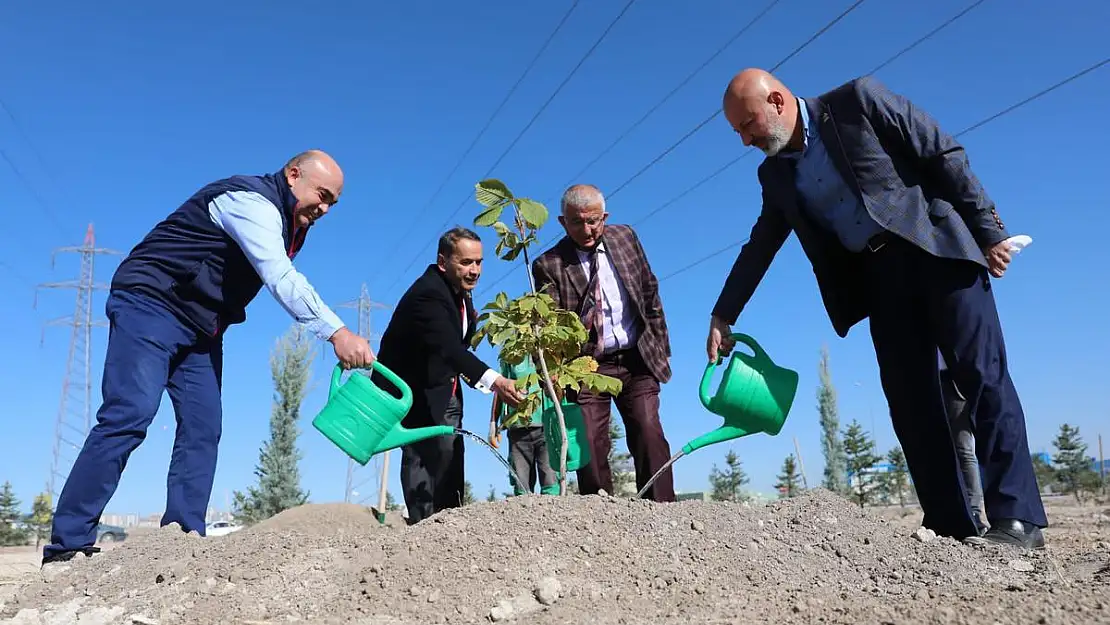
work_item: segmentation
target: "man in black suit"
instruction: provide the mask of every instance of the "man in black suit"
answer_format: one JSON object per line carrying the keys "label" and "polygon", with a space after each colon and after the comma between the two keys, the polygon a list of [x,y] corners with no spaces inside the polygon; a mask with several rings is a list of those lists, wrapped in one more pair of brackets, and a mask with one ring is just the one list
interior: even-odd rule
{"label": "man in black suit", "polygon": [[[409,288],[401,298],[380,343],[378,361],[397,374],[412,389],[413,405],[402,424],[410,428],[437,425],[461,427],[463,403],[459,378],[488,394],[491,390],[504,402],[516,407],[523,397],[513,382],[489,367],[470,351],[469,342],[474,332],[476,315],[470,294],[480,277],[483,257],[482,245],[478,235],[460,226],[447,232],[439,240],[437,259]],[[444,509],[461,505],[464,488],[464,444],[460,435],[431,438],[402,448],[401,482],[411,525]],[[384,389],[392,390],[393,386],[376,372],[372,379]]]}
{"label": "man in black suit", "polygon": [[[724,94],[723,112],[735,132],[768,155],[758,170],[763,203],[761,212],[728,277],[713,310],[706,352],[710,360],[733,347],[728,333],[791,231],[795,233],[813,268],[825,307],[837,334],[843,338],[852,326],[867,317],[896,436],[902,444],[924,513],[924,525],[943,535],[1034,548],[1044,547],[1041,529],[1048,525],[1030,457],[1022,408],[1010,375],[990,277],[1001,278],[1010,260],[1008,235],[994,205],[971,170],[963,148],[926,113],[872,78],[858,78],[815,98],[799,99],[765,70],[748,69],[734,77]],[[970,511],[940,388],[937,361],[938,347],[972,411],[978,458],[983,468],[984,505],[991,527],[982,537]]]}

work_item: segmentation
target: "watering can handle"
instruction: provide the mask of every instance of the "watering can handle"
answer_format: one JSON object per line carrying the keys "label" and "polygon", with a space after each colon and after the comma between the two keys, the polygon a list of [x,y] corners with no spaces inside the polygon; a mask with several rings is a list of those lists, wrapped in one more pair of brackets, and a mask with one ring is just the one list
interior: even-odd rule
{"label": "watering can handle", "polygon": [[[401,391],[401,396],[400,401],[406,404],[411,403],[411,389],[403,380],[392,371],[375,359],[372,365],[372,369],[380,373],[396,387]],[[329,395],[329,400],[339,387],[341,378],[344,370],[338,362],[332,374]]]}
{"label": "watering can handle", "polygon": [[[717,365],[723,361],[723,356],[708,363],[699,387],[699,398],[703,405],[708,408],[712,399],[710,392],[712,376]],[[733,333],[729,336],[734,340],[744,344],[752,349],[756,359],[768,362],[771,362],[770,358],[758,343],[751,336],[741,333]]]}
{"label": "watering can handle", "polygon": [[751,348],[756,358],[763,361],[771,362],[770,358],[760,345],[751,336],[741,333],[734,333],[730,335],[732,339],[745,345]]}

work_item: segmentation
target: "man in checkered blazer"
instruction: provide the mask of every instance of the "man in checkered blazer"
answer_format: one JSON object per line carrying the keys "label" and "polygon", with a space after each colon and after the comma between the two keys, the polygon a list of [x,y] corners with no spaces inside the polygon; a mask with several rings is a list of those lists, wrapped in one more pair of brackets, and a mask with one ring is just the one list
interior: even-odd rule
{"label": "man in checkered blazer", "polygon": [[[1043,547],[1046,519],[1029,452],[1023,410],[1010,375],[990,278],[1001,278],[1009,262],[1008,234],[993,204],[971,169],[963,148],[926,113],[872,78],[857,78],[815,98],[798,98],[768,72],[750,68],[733,77],[723,97],[723,112],[734,131],[768,156],[757,170],[762,189],[762,210],[724,285],[712,312],[707,349],[709,359],[733,348],[727,335],[789,234],[794,231],[813,269],[821,296],[834,329],[841,338],[857,323],[867,317],[894,429],[903,448],[924,514],[923,524],[942,535],[1033,548]],[[937,362],[939,348],[961,393],[973,407],[974,434],[983,475],[984,506],[991,528],[984,533],[970,511],[941,393]]]}
{"label": "man in checkered blazer", "polygon": [[[577,472],[579,493],[592,494],[601,489],[613,494],[613,477],[609,464],[611,403],[615,403],[626,426],[628,447],[634,463],[638,491],[672,455],[659,418],[660,386],[671,378],[669,334],[658,290],[658,282],[635,231],[625,224],[606,225],[607,214],[604,195],[594,186],[581,184],[569,187],[562,197],[560,221],[567,234],[557,244],[534,260],[532,268],[536,288],[549,294],[560,308],[578,313],[590,335],[581,353],[595,357],[599,364],[598,373],[619,379],[624,387],[616,397],[584,391],[577,396],[590,441],[591,461]],[[672,473],[667,470],[644,495],[652,501],[675,501]]]}

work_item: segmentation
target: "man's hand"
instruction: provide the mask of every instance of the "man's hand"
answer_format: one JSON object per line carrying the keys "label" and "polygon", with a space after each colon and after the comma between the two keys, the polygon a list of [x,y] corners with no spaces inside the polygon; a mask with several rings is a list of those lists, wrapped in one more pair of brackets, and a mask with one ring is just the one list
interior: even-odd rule
{"label": "man's hand", "polygon": [[344,369],[367,368],[371,366],[375,359],[372,351],[366,339],[353,333],[345,327],[339,329],[329,340],[333,345],[336,356]]}
{"label": "man's hand", "polygon": [[514,381],[506,378],[503,376],[498,376],[494,382],[492,390],[501,400],[512,407],[516,407],[523,400],[524,396],[516,387]]}
{"label": "man's hand", "polygon": [[722,356],[722,353],[731,353],[735,345],[735,340],[731,338],[731,329],[729,325],[722,320],[715,316],[711,316],[710,328],[707,340],[707,355],[710,362],[715,361]]}
{"label": "man's hand", "polygon": [[988,265],[990,274],[996,278],[1001,278],[1005,272],[1012,259],[1009,242],[1004,240],[985,250],[984,252]]}

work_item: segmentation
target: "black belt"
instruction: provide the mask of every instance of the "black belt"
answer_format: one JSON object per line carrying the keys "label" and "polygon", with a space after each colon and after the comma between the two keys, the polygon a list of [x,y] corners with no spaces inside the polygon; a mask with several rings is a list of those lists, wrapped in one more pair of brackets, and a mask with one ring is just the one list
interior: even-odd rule
{"label": "black belt", "polygon": [[870,238],[865,246],[864,251],[867,252],[877,252],[893,239],[893,235],[888,231],[885,230]]}

